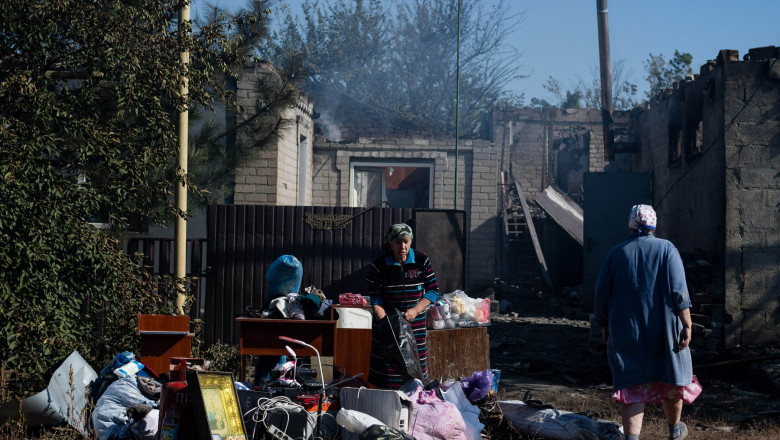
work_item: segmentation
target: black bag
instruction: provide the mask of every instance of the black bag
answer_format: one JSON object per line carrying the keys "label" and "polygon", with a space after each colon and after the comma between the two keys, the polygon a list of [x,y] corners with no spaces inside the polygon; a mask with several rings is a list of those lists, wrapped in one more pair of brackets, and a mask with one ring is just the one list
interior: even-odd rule
{"label": "black bag", "polygon": [[424,381],[422,369],[418,354],[416,340],[410,323],[404,319],[404,313],[397,309],[395,311],[386,315],[380,322],[379,328],[386,350],[389,354],[389,358],[395,360],[400,370],[411,378]]}
{"label": "black bag", "polygon": [[372,425],[359,435],[360,440],[414,440],[414,437],[406,433],[395,428],[383,425]]}

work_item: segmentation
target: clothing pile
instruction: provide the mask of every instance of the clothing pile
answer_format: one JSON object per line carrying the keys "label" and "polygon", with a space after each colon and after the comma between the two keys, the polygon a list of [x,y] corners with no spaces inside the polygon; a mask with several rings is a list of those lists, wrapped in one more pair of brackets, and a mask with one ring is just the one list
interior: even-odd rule
{"label": "clothing pile", "polygon": [[159,413],[158,408],[162,385],[157,379],[156,374],[143,364],[137,361],[133,353],[125,351],[116,355],[113,361],[102,370],[98,379],[92,384],[91,397],[98,400],[91,416],[93,428],[97,434],[99,440],[123,439],[144,440],[153,440],[157,438]]}

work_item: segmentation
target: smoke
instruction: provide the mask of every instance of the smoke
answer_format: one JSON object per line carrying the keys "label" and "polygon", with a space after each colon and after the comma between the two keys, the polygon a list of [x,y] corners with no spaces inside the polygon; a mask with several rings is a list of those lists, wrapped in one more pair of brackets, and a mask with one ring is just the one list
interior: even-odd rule
{"label": "smoke", "polygon": [[319,123],[325,134],[326,140],[333,142],[340,142],[342,139],[342,133],[338,122],[331,109],[321,110],[319,118]]}

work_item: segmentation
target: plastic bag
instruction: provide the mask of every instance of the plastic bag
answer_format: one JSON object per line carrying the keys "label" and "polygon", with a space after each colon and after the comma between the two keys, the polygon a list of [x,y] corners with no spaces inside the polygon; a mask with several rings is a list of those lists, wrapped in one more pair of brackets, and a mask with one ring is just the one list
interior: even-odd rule
{"label": "plastic bag", "polygon": [[466,428],[462,415],[456,405],[438,398],[433,390],[425,390],[420,388],[410,396],[414,402],[410,424],[410,433],[416,440],[466,440],[465,432]]}
{"label": "plastic bag", "polygon": [[406,373],[409,377],[423,381],[424,378],[418,354],[415,336],[410,323],[404,319],[403,312],[395,308],[395,311],[388,314],[380,321],[378,329],[381,334],[382,339],[389,354],[389,358],[395,360],[401,372]]}
{"label": "plastic bag", "polygon": [[302,264],[297,258],[291,255],[282,255],[273,262],[268,269],[267,276],[269,286],[265,301],[267,302],[274,298],[292,293],[299,293],[303,272]]}
{"label": "plastic bag", "polygon": [[363,432],[371,426],[378,425],[382,426],[385,424],[370,415],[354,410],[350,410],[342,408],[339,411],[336,416],[337,423],[346,430],[355,434],[359,434]]}
{"label": "plastic bag", "polygon": [[454,292],[443,295],[444,299],[449,306],[451,314],[451,324],[445,316],[445,327],[452,328],[448,325],[455,327],[466,327],[485,326],[490,325],[490,298],[469,298],[461,289]]}
{"label": "plastic bag", "polygon": [[426,321],[426,327],[429,329],[441,329],[445,328],[445,321],[443,315],[441,311],[441,306],[435,305],[431,305],[428,309]]}
{"label": "plastic bag", "polygon": [[117,434],[129,421],[126,411],[127,407],[139,404],[146,404],[156,408],[157,402],[148,398],[139,390],[135,376],[128,376],[112,383],[105,391],[96,404],[95,408],[92,413],[92,425],[97,434],[98,440],[106,440]]}
{"label": "plastic bag", "polygon": [[395,428],[384,425],[372,425],[359,435],[360,440],[415,440],[413,437],[406,433]]}
{"label": "plastic bag", "polygon": [[455,382],[447,390],[442,392],[442,398],[456,406],[462,415],[465,425],[465,429],[464,434],[467,439],[477,440],[481,440],[481,433],[485,426],[479,419],[480,412],[480,408],[470,402],[464,393],[461,382]]}
{"label": "plastic bag", "polygon": [[475,371],[471,376],[462,378],[461,383],[464,393],[472,403],[476,403],[488,394],[492,388],[494,376],[492,370]]}

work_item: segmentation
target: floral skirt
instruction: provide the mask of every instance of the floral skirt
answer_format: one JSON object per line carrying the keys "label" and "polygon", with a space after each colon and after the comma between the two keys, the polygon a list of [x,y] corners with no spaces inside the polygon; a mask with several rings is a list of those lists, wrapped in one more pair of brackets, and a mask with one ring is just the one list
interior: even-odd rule
{"label": "floral skirt", "polygon": [[619,390],[613,393],[612,399],[623,404],[650,403],[661,403],[663,399],[681,399],[686,403],[691,403],[701,394],[702,388],[694,374],[691,384],[684,386],[677,386],[659,382],[642,384]]}

